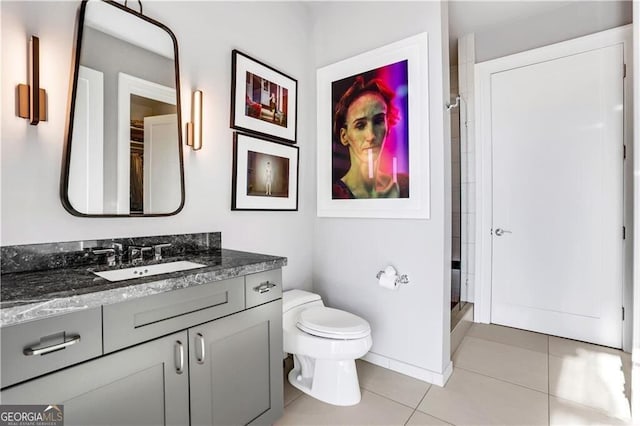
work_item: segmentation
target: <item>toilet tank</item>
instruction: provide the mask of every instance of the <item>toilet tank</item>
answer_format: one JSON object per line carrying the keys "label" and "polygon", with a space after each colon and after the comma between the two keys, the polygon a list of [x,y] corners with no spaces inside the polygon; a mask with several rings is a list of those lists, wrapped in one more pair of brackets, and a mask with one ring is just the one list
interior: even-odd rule
{"label": "toilet tank", "polygon": [[300,312],[311,307],[320,306],[324,306],[324,305],[320,296],[316,294],[302,290],[296,289],[292,290],[284,291],[282,296],[283,310],[283,326],[285,326],[292,322],[295,323]]}

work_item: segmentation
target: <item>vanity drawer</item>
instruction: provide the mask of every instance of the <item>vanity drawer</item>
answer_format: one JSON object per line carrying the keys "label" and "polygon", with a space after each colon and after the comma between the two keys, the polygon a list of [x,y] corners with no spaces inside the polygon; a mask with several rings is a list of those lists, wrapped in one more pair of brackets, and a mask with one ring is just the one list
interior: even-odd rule
{"label": "vanity drawer", "polygon": [[89,359],[102,355],[102,335],[101,308],[97,307],[49,318],[1,328],[0,332],[1,350],[1,388]]}
{"label": "vanity drawer", "polygon": [[218,318],[243,310],[245,305],[244,296],[244,277],[238,277],[233,279],[218,281],[141,298],[111,305],[103,306],[103,318],[104,352],[107,353],[164,335]]}
{"label": "vanity drawer", "polygon": [[245,276],[245,287],[246,307],[249,308],[278,299],[282,297],[282,276],[281,269],[272,270]]}

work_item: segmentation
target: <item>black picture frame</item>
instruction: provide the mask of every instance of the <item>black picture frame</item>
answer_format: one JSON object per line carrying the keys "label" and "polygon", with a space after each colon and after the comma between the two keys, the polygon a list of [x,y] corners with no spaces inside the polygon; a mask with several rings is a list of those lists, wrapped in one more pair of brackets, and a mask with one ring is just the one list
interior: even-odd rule
{"label": "black picture frame", "polygon": [[230,127],[248,133],[283,142],[295,144],[297,139],[297,80],[270,66],[235,49],[232,52],[232,74]]}
{"label": "black picture frame", "polygon": [[276,211],[298,211],[299,147],[291,144],[266,139],[246,133],[234,132],[233,139],[233,162],[231,210]]}

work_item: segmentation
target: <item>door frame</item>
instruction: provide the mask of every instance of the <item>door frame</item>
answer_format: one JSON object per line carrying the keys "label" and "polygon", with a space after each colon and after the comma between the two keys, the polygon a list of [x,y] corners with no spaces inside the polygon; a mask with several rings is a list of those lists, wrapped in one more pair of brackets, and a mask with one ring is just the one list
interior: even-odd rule
{"label": "door frame", "polygon": [[626,239],[620,241],[623,245],[623,298],[621,302],[625,312],[625,318],[622,322],[622,334],[623,350],[629,352],[632,347],[632,298],[633,292],[632,273],[633,259],[632,255],[633,237],[632,227],[633,219],[632,193],[633,167],[632,161],[633,155],[633,113],[632,78],[633,74],[632,47],[632,24],[620,27],[484,62],[475,65],[475,85],[477,92],[475,108],[477,117],[475,133],[476,145],[476,206],[477,210],[475,235],[477,243],[476,252],[476,276],[478,280],[475,290],[474,317],[476,322],[491,323],[492,263],[492,237],[491,233],[493,196],[492,191],[492,144],[491,121],[491,75],[500,72],[601,48],[622,44],[624,62],[626,66],[626,77],[623,81],[624,91],[624,121],[623,136],[626,149],[626,159],[623,166],[623,223],[626,228]]}
{"label": "door frame", "polygon": [[118,77],[118,87],[117,134],[117,176],[116,180],[117,186],[117,214],[122,215],[130,214],[130,141],[130,123],[131,105],[130,98],[132,94],[173,105],[177,105],[176,89],[119,72]]}

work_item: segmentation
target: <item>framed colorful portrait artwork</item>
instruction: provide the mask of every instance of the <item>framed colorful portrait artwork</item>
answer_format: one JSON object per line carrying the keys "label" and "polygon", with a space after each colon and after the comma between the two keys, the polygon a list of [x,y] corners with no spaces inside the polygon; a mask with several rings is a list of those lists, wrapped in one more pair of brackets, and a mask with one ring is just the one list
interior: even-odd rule
{"label": "framed colorful portrait artwork", "polygon": [[298,147],[287,144],[261,139],[257,137],[235,132],[234,138],[232,190],[232,210],[298,210]]}
{"label": "framed colorful portrait artwork", "polygon": [[242,53],[237,50],[232,50],[232,57],[231,127],[240,130],[290,143],[296,143],[297,127],[297,81],[281,72]]}
{"label": "framed colorful portrait artwork", "polygon": [[318,121],[317,125],[318,163],[317,216],[342,217],[410,218],[429,218],[429,147],[428,44],[427,34],[423,33],[324,67],[317,71]]}

